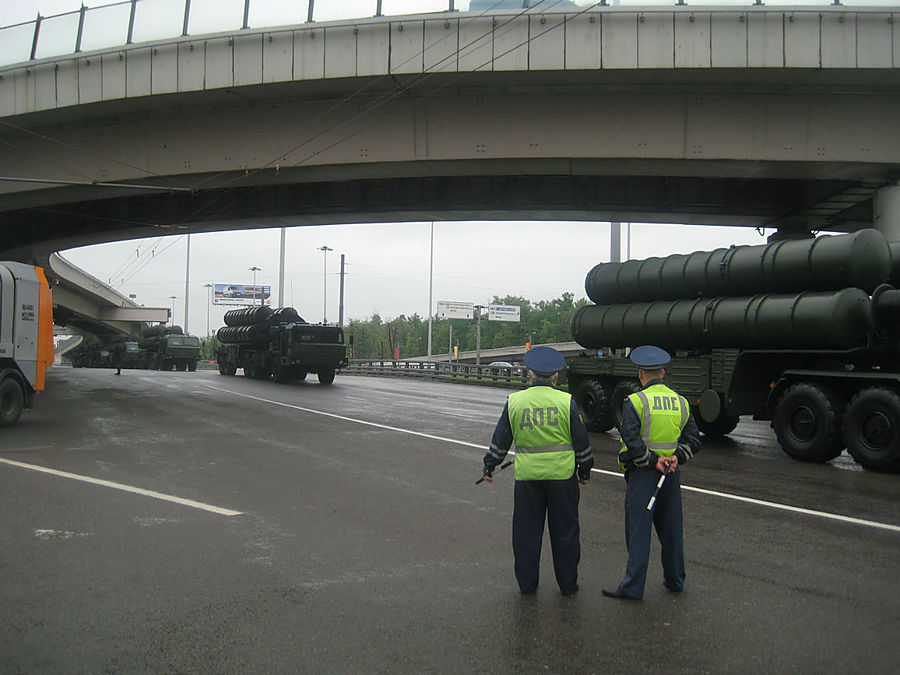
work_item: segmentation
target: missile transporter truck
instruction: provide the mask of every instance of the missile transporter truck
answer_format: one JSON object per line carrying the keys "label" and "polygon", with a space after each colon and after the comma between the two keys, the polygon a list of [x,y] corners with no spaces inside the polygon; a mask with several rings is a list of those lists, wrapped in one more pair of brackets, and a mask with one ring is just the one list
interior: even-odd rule
{"label": "missile transporter truck", "polygon": [[201,355],[200,340],[195,336],[185,335],[181,326],[167,326],[162,323],[144,330],[138,344],[143,353],[143,359],[144,367],[154,370],[167,370],[196,371]]}
{"label": "missile transporter truck", "polygon": [[44,389],[45,369],[51,365],[53,360],[53,324],[51,291],[41,268],[17,262],[0,262],[0,427],[13,426],[19,419],[24,408],[33,408],[36,393]]}
{"label": "missile transporter truck", "polygon": [[225,326],[217,330],[217,338],[221,345],[217,353],[220,375],[235,375],[237,368],[242,368],[245,376],[263,379],[272,377],[278,382],[304,380],[308,373],[316,373],[320,384],[332,384],[336,371],[348,365],[343,331],[340,327],[321,324],[309,324],[302,319],[294,308],[286,307],[274,310],[267,306],[230,310],[224,316]]}
{"label": "missile transporter truck", "polygon": [[873,229],[850,234],[779,242],[595,266],[586,277],[586,292],[593,304],[578,309],[572,319],[573,338],[588,351],[568,361],[568,384],[593,431],[606,431],[619,423],[623,398],[640,388],[634,365],[627,358],[625,349],[643,344],[658,344],[674,356],[667,370],[667,382],[688,399],[700,431],[712,437],[731,433],[742,414],[770,421],[781,447],[791,457],[805,462],[826,462],[846,449],[859,464],[870,470],[893,472],[900,470],[900,292],[886,282],[899,277],[900,250]]}

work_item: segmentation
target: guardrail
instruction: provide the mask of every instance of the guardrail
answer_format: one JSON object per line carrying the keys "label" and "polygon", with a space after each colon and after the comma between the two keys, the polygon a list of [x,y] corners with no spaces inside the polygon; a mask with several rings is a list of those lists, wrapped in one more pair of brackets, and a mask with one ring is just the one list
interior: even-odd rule
{"label": "guardrail", "polygon": [[389,376],[405,377],[514,388],[524,388],[528,382],[528,373],[526,368],[522,367],[475,365],[445,362],[403,361],[385,360],[351,360],[349,366],[342,371],[343,373],[373,376]]}

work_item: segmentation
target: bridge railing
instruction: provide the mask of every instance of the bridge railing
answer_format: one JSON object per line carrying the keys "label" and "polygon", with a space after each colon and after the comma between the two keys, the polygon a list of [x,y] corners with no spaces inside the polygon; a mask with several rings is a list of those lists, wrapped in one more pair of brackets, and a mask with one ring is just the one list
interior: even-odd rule
{"label": "bridge railing", "polygon": [[526,386],[528,380],[527,369],[517,366],[494,366],[439,362],[380,360],[369,360],[353,359],[343,372],[354,374],[387,377],[393,376],[459,382],[464,383],[518,388]]}
{"label": "bridge railing", "polygon": [[651,5],[668,8],[674,5],[732,8],[742,6],[812,6],[842,5],[855,10],[859,7],[897,7],[898,0],[777,0],[673,0],[665,2],[648,3],[644,0],[484,0],[303,0],[287,2],[283,0],[121,0],[34,19],[0,28],[0,67],[36,60],[185,37],[320,22],[444,12],[492,13],[497,11],[538,13],[546,11],[582,12],[611,5],[652,11]]}

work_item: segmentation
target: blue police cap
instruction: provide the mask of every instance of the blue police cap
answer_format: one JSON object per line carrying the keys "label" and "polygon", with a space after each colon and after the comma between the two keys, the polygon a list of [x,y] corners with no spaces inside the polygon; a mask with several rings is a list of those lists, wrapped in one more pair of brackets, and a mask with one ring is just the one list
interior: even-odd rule
{"label": "blue police cap", "polygon": [[527,367],[538,374],[551,374],[562,370],[565,366],[565,358],[560,352],[553,348],[544,346],[539,346],[531,349],[524,354],[524,362]]}
{"label": "blue police cap", "polygon": [[630,360],[638,366],[648,368],[660,368],[666,365],[671,361],[671,357],[669,353],[659,347],[648,345],[632,348],[629,356]]}

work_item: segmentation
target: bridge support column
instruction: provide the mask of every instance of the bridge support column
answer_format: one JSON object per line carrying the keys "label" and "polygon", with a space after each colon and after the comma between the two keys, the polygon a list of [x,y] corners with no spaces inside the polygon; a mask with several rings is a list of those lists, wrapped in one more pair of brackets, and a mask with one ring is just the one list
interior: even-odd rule
{"label": "bridge support column", "polygon": [[900,240],[900,185],[881,187],[876,192],[874,198],[874,228],[884,234],[888,241],[895,242]]}

